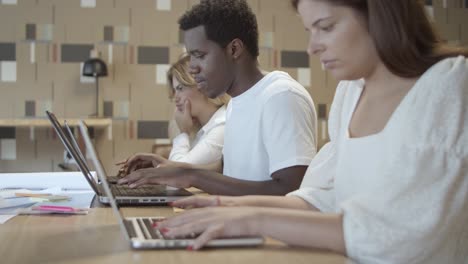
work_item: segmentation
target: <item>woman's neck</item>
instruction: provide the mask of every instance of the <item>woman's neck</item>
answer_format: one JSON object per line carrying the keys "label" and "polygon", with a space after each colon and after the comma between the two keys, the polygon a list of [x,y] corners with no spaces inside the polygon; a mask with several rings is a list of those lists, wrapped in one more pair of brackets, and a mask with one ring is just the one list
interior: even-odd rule
{"label": "woman's neck", "polygon": [[391,72],[381,62],[369,76],[365,78],[365,86],[363,95],[373,99],[382,99],[395,94],[406,93],[413,87],[419,77],[413,78],[404,78],[396,75]]}
{"label": "woman's neck", "polygon": [[203,110],[198,113],[195,117],[199,122],[202,127],[209,121],[214,114],[220,107],[210,102],[203,108]]}

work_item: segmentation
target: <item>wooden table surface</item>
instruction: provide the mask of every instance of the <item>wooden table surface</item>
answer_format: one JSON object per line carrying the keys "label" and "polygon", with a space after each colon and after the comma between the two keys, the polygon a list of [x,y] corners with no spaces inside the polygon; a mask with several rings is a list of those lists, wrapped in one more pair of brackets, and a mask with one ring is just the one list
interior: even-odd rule
{"label": "wooden table surface", "polygon": [[[177,263],[220,263],[224,264],[233,263],[266,263],[270,264],[279,263],[286,264],[299,263],[349,263],[351,262],[342,256],[328,252],[308,249],[288,247],[276,241],[267,239],[265,245],[253,248],[227,248],[207,249],[192,252],[182,249],[160,250],[132,250],[121,234],[116,220],[110,208],[92,208],[88,215],[61,216],[57,215],[25,215],[17,216],[0,226],[0,263],[5,264],[13,263],[17,264],[36,263],[113,263],[162,263],[166,264]],[[121,209],[125,216],[168,216],[174,213],[171,207],[130,207]]]}

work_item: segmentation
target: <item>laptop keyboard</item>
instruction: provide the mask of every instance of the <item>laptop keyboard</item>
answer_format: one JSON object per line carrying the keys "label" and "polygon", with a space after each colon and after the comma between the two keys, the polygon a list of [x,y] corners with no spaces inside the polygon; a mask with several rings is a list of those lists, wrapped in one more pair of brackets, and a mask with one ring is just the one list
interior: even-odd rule
{"label": "laptop keyboard", "polygon": [[130,188],[126,185],[110,185],[112,193],[116,196],[154,196],[157,192],[154,187],[146,187],[142,186],[137,188]]}
{"label": "laptop keyboard", "polygon": [[[192,239],[196,237],[196,235],[190,235],[183,238],[172,238],[164,237],[161,232],[157,229],[153,228],[152,223],[157,222],[164,220],[163,218],[136,218],[136,224],[143,235],[145,239],[163,239],[167,240],[176,239]],[[124,224],[129,234],[130,238],[138,238],[137,232],[134,225],[133,221],[129,219],[124,219]]]}

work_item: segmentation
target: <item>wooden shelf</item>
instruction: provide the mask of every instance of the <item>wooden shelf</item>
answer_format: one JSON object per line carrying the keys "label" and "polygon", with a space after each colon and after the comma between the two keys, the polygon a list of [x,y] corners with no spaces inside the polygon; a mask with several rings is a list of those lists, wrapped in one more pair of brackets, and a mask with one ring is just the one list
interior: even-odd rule
{"label": "wooden shelf", "polygon": [[[31,140],[35,140],[35,135],[34,130],[37,128],[47,128],[52,126],[49,120],[45,118],[22,118],[18,119],[0,119],[0,127],[10,127],[29,128],[30,132],[30,136]],[[109,140],[112,140],[112,119],[108,118],[88,118],[82,119],[74,118],[68,119],[59,119],[60,124],[64,124],[64,120],[67,120],[67,123],[72,127],[78,126],[79,120],[83,120],[89,127],[93,127],[99,129],[107,129],[107,136]]]}

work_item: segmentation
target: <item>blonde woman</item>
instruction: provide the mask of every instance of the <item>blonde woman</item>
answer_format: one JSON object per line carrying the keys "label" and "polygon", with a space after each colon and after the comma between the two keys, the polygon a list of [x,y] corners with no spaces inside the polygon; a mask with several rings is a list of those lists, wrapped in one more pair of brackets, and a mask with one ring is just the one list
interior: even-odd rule
{"label": "blonde woman", "polygon": [[170,160],[196,164],[207,164],[221,159],[223,146],[226,105],[229,100],[229,96],[225,95],[214,99],[209,98],[197,90],[195,81],[189,72],[189,65],[190,57],[186,54],[170,67],[168,74],[168,79],[171,98],[173,98],[176,107],[174,117],[178,128],[180,132],[173,140],[173,147],[169,157]]}
{"label": "blonde woman", "polygon": [[[172,149],[169,156],[169,160],[201,165],[213,163],[221,159],[223,146],[226,105],[229,101],[230,97],[227,95],[222,95],[217,98],[212,99],[199,92],[195,81],[189,72],[189,67],[190,57],[184,54],[180,59],[171,66],[167,74],[170,98],[174,101],[176,107],[174,115],[175,122],[180,133],[173,138],[173,142]],[[158,155],[150,153],[139,153],[124,161],[119,162],[115,165],[123,165],[123,168],[119,171],[125,175],[125,171],[155,166],[152,161],[158,160]],[[130,169],[128,166],[135,167]]]}

